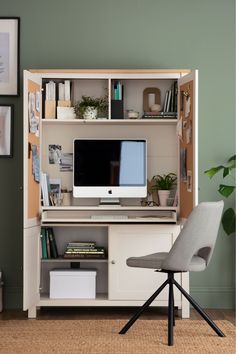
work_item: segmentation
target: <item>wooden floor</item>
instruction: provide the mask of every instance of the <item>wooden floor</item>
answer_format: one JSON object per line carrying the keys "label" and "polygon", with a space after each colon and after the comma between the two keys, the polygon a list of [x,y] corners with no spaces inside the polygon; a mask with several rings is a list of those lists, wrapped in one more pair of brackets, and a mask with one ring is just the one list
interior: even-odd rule
{"label": "wooden floor", "polygon": [[[67,320],[72,319],[82,320],[93,319],[129,319],[135,311],[135,308],[127,307],[119,308],[121,307],[115,307],[109,308],[105,307],[97,308],[93,307],[85,308],[54,308],[44,307],[38,311],[37,315],[37,319],[42,320],[63,319]],[[214,320],[227,320],[236,325],[235,316],[235,310],[227,309],[207,309],[206,311],[209,316]],[[142,319],[156,320],[165,319],[167,318],[167,308],[150,308],[142,315]],[[0,320],[21,319],[27,319],[27,313],[19,310],[4,310],[0,315]],[[191,314],[190,318],[193,320],[198,319],[196,320],[202,319],[195,310],[191,308]],[[180,314],[176,311],[176,319],[181,320]]]}

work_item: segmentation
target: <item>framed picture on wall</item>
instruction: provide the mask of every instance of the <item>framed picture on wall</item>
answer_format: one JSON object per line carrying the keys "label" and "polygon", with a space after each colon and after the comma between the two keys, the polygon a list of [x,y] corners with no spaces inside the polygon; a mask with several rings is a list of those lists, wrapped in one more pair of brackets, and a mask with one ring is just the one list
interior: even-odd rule
{"label": "framed picture on wall", "polygon": [[19,36],[20,24],[20,17],[0,17],[0,96],[19,96],[19,42],[20,34]]}
{"label": "framed picture on wall", "polygon": [[14,105],[0,104],[0,157],[12,157],[13,155],[13,125]]}

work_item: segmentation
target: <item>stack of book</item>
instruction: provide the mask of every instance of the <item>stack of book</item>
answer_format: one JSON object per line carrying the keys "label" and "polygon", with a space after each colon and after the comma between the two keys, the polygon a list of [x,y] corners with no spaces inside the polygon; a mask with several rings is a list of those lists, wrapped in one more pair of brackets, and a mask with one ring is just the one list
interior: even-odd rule
{"label": "stack of book", "polygon": [[95,242],[82,242],[78,241],[80,242],[69,242],[64,253],[64,258],[84,258],[88,259],[99,258],[104,259],[106,256],[105,248],[103,247],[98,247]]}
{"label": "stack of book", "polygon": [[143,117],[141,118],[146,119],[155,119],[159,118],[164,119],[172,119],[170,118],[176,119],[177,117],[177,112],[144,112]]}
{"label": "stack of book", "polygon": [[41,231],[41,243],[42,257],[43,259],[58,258],[58,252],[55,238],[54,233],[52,228],[42,228]]}

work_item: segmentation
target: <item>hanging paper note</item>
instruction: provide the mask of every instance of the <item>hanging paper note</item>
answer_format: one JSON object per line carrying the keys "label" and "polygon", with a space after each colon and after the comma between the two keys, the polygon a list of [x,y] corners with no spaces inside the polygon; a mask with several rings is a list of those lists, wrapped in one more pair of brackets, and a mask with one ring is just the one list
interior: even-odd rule
{"label": "hanging paper note", "polygon": [[182,133],[183,135],[182,128],[182,117],[178,120],[177,125],[177,129],[176,127],[177,133],[177,135],[181,141],[182,139]]}
{"label": "hanging paper note", "polygon": [[191,98],[192,97],[188,96],[185,101],[185,117],[187,118],[189,116],[191,108]]}
{"label": "hanging paper note", "polygon": [[35,181],[39,183],[40,181],[40,166],[39,155],[38,146],[33,144],[31,144],[32,156],[32,171],[34,178]]}

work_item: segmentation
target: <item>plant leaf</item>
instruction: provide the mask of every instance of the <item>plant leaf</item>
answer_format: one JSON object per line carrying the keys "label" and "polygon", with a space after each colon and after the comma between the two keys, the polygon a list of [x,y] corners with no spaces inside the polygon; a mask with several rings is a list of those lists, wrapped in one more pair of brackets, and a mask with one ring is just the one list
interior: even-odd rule
{"label": "plant leaf", "polygon": [[204,171],[205,174],[210,178],[212,178],[216,173],[225,168],[224,166],[220,165],[221,166],[214,167],[208,170]]}
{"label": "plant leaf", "polygon": [[228,197],[231,195],[236,187],[234,186],[232,186],[220,184],[219,187],[218,192],[222,195],[227,198]]}
{"label": "plant leaf", "polygon": [[223,170],[223,178],[224,178],[228,175],[230,170],[229,167],[225,167]]}
{"label": "plant leaf", "polygon": [[228,162],[235,161],[236,163],[236,155],[233,155],[233,156],[229,158]]}
{"label": "plant leaf", "polygon": [[231,207],[224,212],[222,219],[222,222],[223,228],[227,235],[229,235],[235,232],[236,228],[236,215],[233,209]]}
{"label": "plant leaf", "polygon": [[234,161],[234,162],[228,165],[228,168],[231,170],[236,168],[236,161]]}

